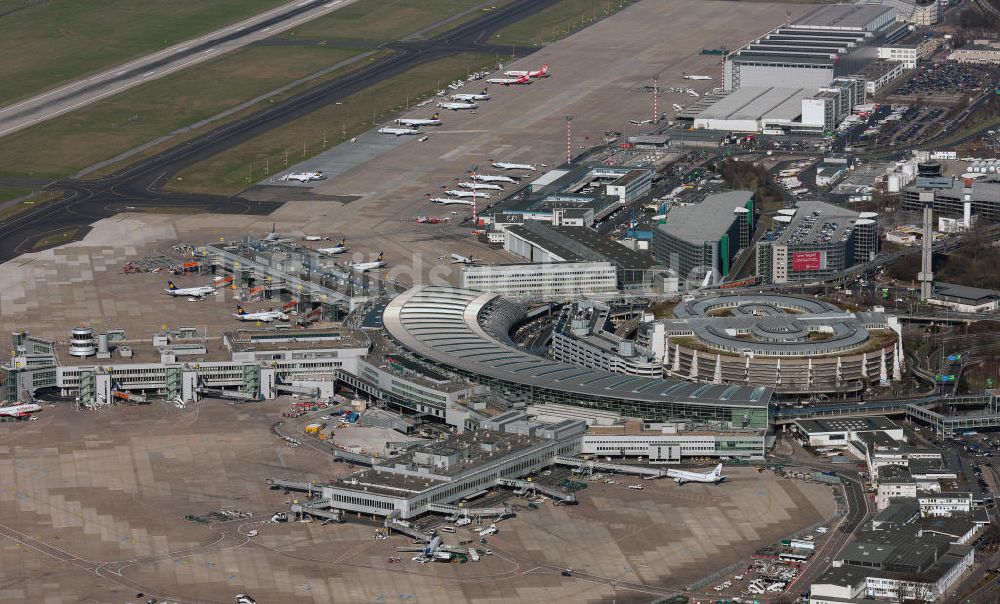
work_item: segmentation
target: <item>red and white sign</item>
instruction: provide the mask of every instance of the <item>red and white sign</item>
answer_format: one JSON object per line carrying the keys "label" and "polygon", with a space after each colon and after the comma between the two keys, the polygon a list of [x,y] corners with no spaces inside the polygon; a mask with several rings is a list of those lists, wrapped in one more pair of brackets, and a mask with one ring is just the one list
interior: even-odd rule
{"label": "red and white sign", "polygon": [[792,268],[793,272],[817,270],[822,270],[824,263],[824,253],[819,251],[811,252],[794,252],[792,256]]}

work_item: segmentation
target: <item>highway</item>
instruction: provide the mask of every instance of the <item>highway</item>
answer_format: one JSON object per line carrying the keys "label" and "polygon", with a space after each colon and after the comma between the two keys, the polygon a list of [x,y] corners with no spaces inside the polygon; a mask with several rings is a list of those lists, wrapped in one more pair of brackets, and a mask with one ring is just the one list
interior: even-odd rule
{"label": "highway", "polygon": [[0,223],[0,262],[5,262],[31,250],[33,243],[46,235],[73,227],[81,228],[74,236],[80,239],[91,223],[124,211],[160,206],[189,208],[193,211],[210,211],[219,213],[268,214],[280,207],[280,202],[254,202],[240,198],[178,193],[163,193],[160,188],[167,178],[184,168],[209,158],[258,135],[298,119],[312,112],[421,64],[463,52],[510,53],[511,47],[498,48],[489,43],[491,33],[554,4],[557,0],[517,0],[426,41],[389,44],[395,53],[362,69],[332,80],[236,121],[221,125],[191,140],[174,146],[97,180],[65,180],[52,183],[44,189],[65,192],[61,198],[37,207]]}
{"label": "highway", "polygon": [[289,3],[197,38],[181,42],[169,47],[85,78],[70,82],[0,109],[0,138],[116,94],[133,87],[163,77],[191,66],[217,57],[296,26],[352,3],[357,0],[296,0]]}

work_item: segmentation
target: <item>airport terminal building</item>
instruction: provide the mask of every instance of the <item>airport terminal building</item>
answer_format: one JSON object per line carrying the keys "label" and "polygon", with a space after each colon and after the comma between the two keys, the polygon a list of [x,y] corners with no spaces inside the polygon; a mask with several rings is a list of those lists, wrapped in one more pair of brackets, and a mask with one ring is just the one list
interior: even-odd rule
{"label": "airport terminal building", "polygon": [[662,421],[684,419],[722,427],[764,430],[768,425],[768,405],[772,396],[772,388],[718,384],[694,383],[681,379],[662,379],[624,375],[541,358],[518,348],[508,336],[510,328],[524,317],[525,309],[521,305],[492,293],[441,286],[414,287],[393,299],[385,308],[382,321],[390,337],[408,351],[427,362],[444,367],[476,383],[489,386],[492,392],[514,403],[558,403],[614,412],[633,417]]}

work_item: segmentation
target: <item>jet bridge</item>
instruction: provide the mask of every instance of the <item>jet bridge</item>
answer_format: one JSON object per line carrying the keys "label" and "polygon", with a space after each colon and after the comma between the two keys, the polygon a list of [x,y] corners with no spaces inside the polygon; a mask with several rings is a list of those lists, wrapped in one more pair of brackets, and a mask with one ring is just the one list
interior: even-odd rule
{"label": "jet bridge", "polygon": [[641,476],[647,479],[652,479],[661,478],[667,476],[667,470],[660,468],[654,468],[611,463],[594,460],[585,460],[572,457],[556,456],[555,463],[559,465],[569,466],[592,471],[596,470],[624,474]]}
{"label": "jet bridge", "polygon": [[512,509],[508,507],[504,506],[481,508],[460,507],[455,505],[436,503],[432,503],[428,504],[428,511],[445,514],[470,517],[489,516],[497,516],[512,513]]}
{"label": "jet bridge", "polygon": [[537,483],[537,482],[518,479],[500,478],[497,483],[502,486],[512,487],[524,492],[531,491],[535,491],[566,503],[577,503],[575,493],[571,492],[563,492],[557,487]]}
{"label": "jet bridge", "polygon": [[398,510],[393,510],[386,519],[384,526],[389,529],[409,536],[412,538],[420,540],[428,544],[434,537],[430,534],[422,531],[412,526],[407,522],[401,521],[396,518],[398,514]]}
{"label": "jet bridge", "polygon": [[334,502],[330,499],[319,499],[300,504],[293,504],[290,509],[294,513],[300,516],[306,515],[340,523],[344,521],[342,511],[335,508]]}

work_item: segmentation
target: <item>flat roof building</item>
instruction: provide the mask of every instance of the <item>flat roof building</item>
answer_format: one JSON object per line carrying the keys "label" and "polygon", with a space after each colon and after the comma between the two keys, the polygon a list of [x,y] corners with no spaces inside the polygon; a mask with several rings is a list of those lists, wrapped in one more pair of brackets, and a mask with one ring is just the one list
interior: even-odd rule
{"label": "flat roof building", "polygon": [[878,251],[879,237],[877,213],[860,213],[839,206],[817,201],[800,201],[795,208],[783,211],[774,217],[772,228],[756,243],[756,274],[763,283],[780,283],[817,280],[874,258]]}
{"label": "flat roof building", "polygon": [[731,191],[707,195],[701,202],[693,205],[673,207],[666,218],[666,222],[657,225],[652,235],[652,250],[658,262],[669,267],[683,280],[706,279],[710,283],[718,283],[730,274],[731,264],[737,253],[749,245],[754,223],[754,195],[752,191]]}
{"label": "flat roof building", "polygon": [[650,271],[657,265],[649,254],[633,250],[613,240],[606,238],[596,231],[588,228],[560,226],[554,226],[538,221],[527,221],[522,224],[508,226],[505,231],[505,250],[519,257],[534,263],[587,262],[603,262],[613,264],[617,271],[619,288],[628,288],[637,284],[641,285],[651,280]]}
{"label": "flat roof building", "polygon": [[494,292],[505,296],[526,299],[556,299],[561,300],[585,297],[616,294],[618,290],[617,268],[613,262],[549,262],[551,263],[475,266],[463,266],[460,272],[459,287]]}

